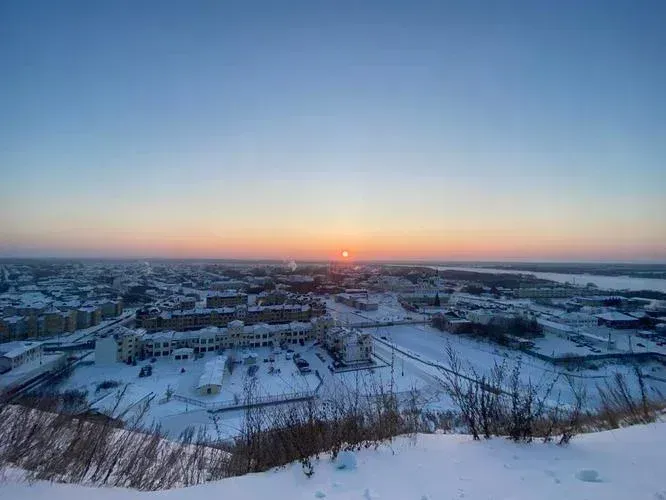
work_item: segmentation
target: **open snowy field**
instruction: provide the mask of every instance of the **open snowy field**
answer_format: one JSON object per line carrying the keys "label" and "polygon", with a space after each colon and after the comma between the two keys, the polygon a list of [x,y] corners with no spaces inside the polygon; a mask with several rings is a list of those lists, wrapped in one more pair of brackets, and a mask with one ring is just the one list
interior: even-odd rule
{"label": "open snowy field", "polygon": [[[386,337],[385,343],[391,344],[425,363],[435,363],[445,367],[449,366],[446,354],[447,346],[451,345],[465,365],[476,370],[480,374],[488,373],[489,369],[496,363],[506,363],[511,370],[520,359],[522,381],[546,384],[554,383],[552,396],[554,400],[560,397],[563,402],[573,402],[572,384],[586,389],[590,406],[598,405],[596,387],[618,372],[625,374],[634,387],[631,368],[627,366],[608,362],[599,364],[597,369],[570,371],[532,357],[518,351],[478,341],[467,336],[450,334],[425,325],[397,325],[373,330],[379,344]],[[648,391],[655,395],[666,394],[666,381],[653,379],[648,382]]]}
{"label": "open snowy field", "polygon": [[[237,364],[231,374],[227,374],[221,394],[201,396],[196,392],[196,385],[204,369],[205,362],[214,357],[210,356],[194,361],[175,361],[165,358],[159,359],[154,363],[145,362],[135,366],[118,363],[100,366],[93,363],[80,364],[66,380],[59,385],[59,390],[75,389],[88,391],[88,399],[94,408],[109,411],[115,409],[114,414],[131,414],[132,409],[138,409],[142,402],[149,400],[150,405],[146,418],[147,423],[160,422],[170,434],[178,434],[189,426],[211,426],[210,414],[201,408],[172,398],[164,403],[167,392],[207,402],[230,402],[243,398],[249,380],[248,365]],[[287,359],[285,353],[275,356],[275,362],[263,363],[270,351],[267,347],[255,350],[259,356],[257,363],[258,370],[252,388],[256,396],[273,396],[316,389],[320,382],[314,373],[301,375],[292,361]],[[219,421],[231,420],[223,437],[235,435],[239,427],[241,411],[227,411],[219,414]],[[153,367],[152,376],[138,377],[141,366],[149,364]],[[97,389],[104,381],[113,381],[119,384],[111,389]],[[274,370],[273,374],[268,372],[270,365]],[[121,392],[123,397],[119,402]]]}
{"label": "open snowy field", "polygon": [[540,443],[516,444],[500,438],[475,442],[469,436],[433,434],[399,438],[389,445],[363,450],[335,463],[325,456],[314,462],[314,475],[307,479],[298,463],[285,468],[223,480],[199,486],[149,493],[115,488],[95,488],[45,482],[23,483],[17,470],[9,474],[0,487],[0,497],[15,500],[86,500],[91,497],[106,500],[160,499],[201,500],[209,498],[292,500],[296,499],[425,500],[447,499],[486,500],[490,499],[541,500],[666,500],[666,481],[663,474],[663,460],[666,443],[666,424],[658,423],[578,436],[567,446]]}
{"label": "open snowy field", "polygon": [[[164,401],[168,391],[181,396],[207,402],[225,402],[242,401],[250,380],[248,373],[249,365],[236,364],[232,373],[226,376],[220,394],[200,396],[195,388],[206,362],[214,357],[209,355],[202,359],[194,361],[178,361],[162,358],[153,363],[144,362],[134,366],[118,363],[102,366],[89,362],[80,364],[57,389],[62,390],[78,389],[88,391],[88,401],[96,408],[125,416],[131,415],[146,401],[150,401],[145,423],[157,422],[171,435],[177,435],[189,426],[205,427],[211,437],[230,437],[238,434],[243,418],[243,410],[231,410],[215,413],[215,424],[210,413],[200,407],[174,398]],[[264,362],[272,353],[272,349],[262,348],[253,350],[258,354],[257,371],[252,384],[255,396],[271,396],[317,390],[320,398],[328,399],[351,393],[367,396],[383,392],[393,391],[407,398],[415,389],[420,393],[422,402],[438,407],[451,408],[451,403],[442,393],[435,368],[424,366],[381,345],[376,346],[377,362],[375,368],[333,373],[328,368],[332,361],[329,355],[320,347],[309,343],[304,346],[295,346],[294,350],[310,363],[312,372],[304,375],[300,373],[286,351],[273,355],[275,362]],[[142,365],[152,364],[153,374],[148,377],[138,377]],[[115,381],[116,387],[105,389],[98,388],[104,381]],[[120,403],[118,397],[122,391],[123,397]]]}
{"label": "open snowy field", "polygon": [[347,324],[361,323],[371,321],[385,322],[398,321],[402,321],[409,318],[418,319],[422,317],[421,315],[407,311],[397,302],[397,295],[386,293],[384,294],[369,294],[369,300],[378,303],[379,307],[374,311],[362,311],[337,302],[333,298],[326,301],[327,310],[335,319],[343,324]]}

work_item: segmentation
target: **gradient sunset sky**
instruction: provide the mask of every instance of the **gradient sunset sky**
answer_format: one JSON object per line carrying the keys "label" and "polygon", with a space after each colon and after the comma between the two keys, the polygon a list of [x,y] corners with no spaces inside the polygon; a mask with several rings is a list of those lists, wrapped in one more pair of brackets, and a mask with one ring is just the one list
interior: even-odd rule
{"label": "gradient sunset sky", "polygon": [[241,1],[3,0],[0,4],[0,256],[84,256],[327,259],[346,249],[357,259],[501,260],[666,260],[666,1],[522,1]]}

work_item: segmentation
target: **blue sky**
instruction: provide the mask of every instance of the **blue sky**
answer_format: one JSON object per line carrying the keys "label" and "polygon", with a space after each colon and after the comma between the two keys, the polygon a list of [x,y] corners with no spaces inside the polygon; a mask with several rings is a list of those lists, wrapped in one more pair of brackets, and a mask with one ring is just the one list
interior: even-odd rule
{"label": "blue sky", "polygon": [[348,247],[358,256],[372,258],[666,260],[666,63],[666,5],[662,2],[481,2],[364,2],[4,1],[0,6],[0,60],[4,75],[0,82],[0,212],[0,255],[106,255],[324,257]]}

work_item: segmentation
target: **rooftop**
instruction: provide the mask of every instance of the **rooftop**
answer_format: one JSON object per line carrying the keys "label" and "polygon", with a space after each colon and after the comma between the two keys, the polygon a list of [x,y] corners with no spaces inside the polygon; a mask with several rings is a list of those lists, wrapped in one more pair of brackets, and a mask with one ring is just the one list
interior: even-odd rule
{"label": "rooftop", "polygon": [[38,347],[42,345],[42,342],[11,341],[13,342],[3,343],[5,344],[0,344],[0,357],[10,358],[10,359],[18,357],[29,351]]}

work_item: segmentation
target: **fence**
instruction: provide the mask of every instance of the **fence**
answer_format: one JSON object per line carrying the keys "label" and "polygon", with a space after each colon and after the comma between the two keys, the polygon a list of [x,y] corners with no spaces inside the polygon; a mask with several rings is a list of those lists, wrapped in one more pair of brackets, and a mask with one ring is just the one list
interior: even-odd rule
{"label": "fence", "polygon": [[666,355],[656,352],[635,352],[631,353],[627,352],[619,353],[593,354],[578,356],[577,355],[557,357],[550,356],[527,349],[523,351],[529,355],[544,361],[549,362],[555,365],[583,364],[594,361],[613,360],[634,363],[641,363],[653,361],[657,361],[666,364]]}
{"label": "fence", "polygon": [[364,328],[383,327],[403,325],[418,324],[425,324],[429,323],[429,320],[398,320],[394,321],[371,321],[351,323],[347,326],[355,328]]}
{"label": "fence", "polygon": [[316,397],[316,390],[314,391],[305,391],[292,393],[288,393],[275,396],[271,395],[254,397],[250,399],[246,399],[237,401],[216,401],[208,402],[176,394],[172,395],[172,399],[205,409],[212,412],[224,411],[254,407],[310,399]]}

